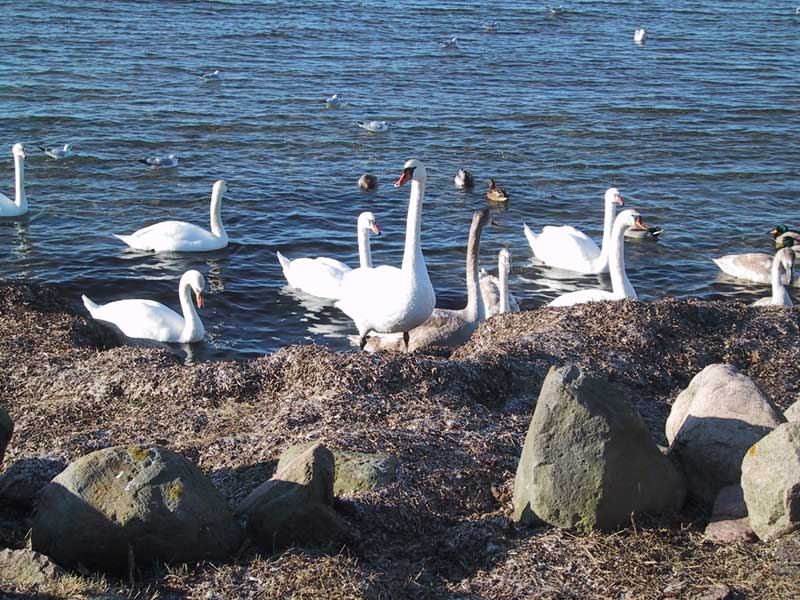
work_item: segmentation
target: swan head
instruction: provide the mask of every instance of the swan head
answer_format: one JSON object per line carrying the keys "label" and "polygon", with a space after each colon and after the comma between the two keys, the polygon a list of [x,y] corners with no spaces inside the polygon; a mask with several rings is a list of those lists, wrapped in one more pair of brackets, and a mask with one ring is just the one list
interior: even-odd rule
{"label": "swan head", "polygon": [[511,254],[509,250],[503,247],[499,252],[498,257],[498,264],[500,272],[502,272],[506,275],[510,274],[511,268]]}
{"label": "swan head", "polygon": [[613,187],[608,189],[605,193],[605,205],[608,206],[609,205],[624,206],[624,202],[619,192],[618,188]]}
{"label": "swan head", "polygon": [[372,212],[362,212],[358,218],[358,230],[366,230],[370,231],[376,235],[380,235],[381,232],[374,215]]}
{"label": "swan head", "polygon": [[196,270],[189,270],[181,277],[181,281],[180,283],[182,288],[187,285],[191,288],[194,293],[196,302],[198,308],[204,308],[204,303],[203,292],[205,288],[205,280],[202,274]]}
{"label": "swan head", "polygon": [[642,230],[648,230],[640,214],[635,210],[631,209],[627,209],[619,213],[615,220],[615,227],[618,223],[622,227],[623,231],[629,227],[633,227]]}
{"label": "swan head", "polygon": [[371,191],[377,189],[377,179],[374,175],[370,174],[363,174],[358,181],[359,188],[365,191]]}
{"label": "swan head", "polygon": [[426,178],[426,170],[422,162],[417,159],[413,158],[407,161],[404,165],[402,174],[395,184],[395,188],[399,188],[410,180],[415,180],[419,182],[425,182]]}
{"label": "swan head", "polygon": [[27,158],[24,148],[23,144],[19,143],[15,143],[12,148],[12,155],[15,157],[19,156],[23,159]]}
{"label": "swan head", "polygon": [[213,185],[212,190],[212,194],[219,195],[224,194],[228,192],[228,188],[227,184],[225,180],[217,180]]}

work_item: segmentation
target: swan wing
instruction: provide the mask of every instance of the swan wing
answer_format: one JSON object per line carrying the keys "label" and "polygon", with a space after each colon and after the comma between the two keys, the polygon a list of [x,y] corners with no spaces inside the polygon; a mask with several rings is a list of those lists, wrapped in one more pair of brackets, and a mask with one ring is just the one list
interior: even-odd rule
{"label": "swan wing", "polygon": [[150,339],[163,342],[178,342],[185,325],[183,317],[165,305],[151,300],[135,299],[125,299],[94,307],[90,309],[93,318],[99,321],[103,321],[114,324],[128,337]]}
{"label": "swan wing", "polygon": [[534,255],[548,266],[584,273],[591,273],[593,268],[592,263],[601,255],[601,249],[594,241],[581,231],[571,226],[546,226],[539,235],[535,236],[534,241],[529,238]]}
{"label": "swan wing", "polygon": [[13,216],[18,216],[27,212],[27,207],[22,208],[16,204],[13,200],[2,194],[0,194],[0,217]]}
{"label": "swan wing", "polygon": [[289,261],[288,266],[284,265],[284,274],[289,284],[293,287],[320,298],[335,299],[340,298],[340,289],[343,276],[351,271],[350,267],[336,260],[322,257],[316,259],[300,258]]}
{"label": "swan wing", "polygon": [[732,254],[712,259],[715,264],[726,274],[736,278],[767,284],[771,283],[771,269],[773,260],[772,256],[766,253],[745,253],[741,254]]}
{"label": "swan wing", "polygon": [[485,275],[480,277],[480,289],[485,308],[485,315],[487,319],[492,316],[499,313],[501,309],[500,298],[499,280],[496,276],[490,275]]}

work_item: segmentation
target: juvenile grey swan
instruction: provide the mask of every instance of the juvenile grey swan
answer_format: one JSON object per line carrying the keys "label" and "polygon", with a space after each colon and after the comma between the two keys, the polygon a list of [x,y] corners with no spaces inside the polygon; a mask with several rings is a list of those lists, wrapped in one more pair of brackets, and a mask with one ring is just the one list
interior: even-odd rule
{"label": "juvenile grey swan", "polygon": [[519,312],[519,305],[515,297],[508,291],[508,279],[511,269],[511,255],[509,249],[503,248],[498,253],[498,276],[482,274],[480,278],[480,287],[487,319],[494,315],[509,312]]}
{"label": "juvenile grey swan", "polygon": [[[480,324],[485,320],[485,309],[481,295],[479,283],[479,263],[480,239],[483,228],[492,221],[488,209],[474,211],[469,235],[466,262],[467,302],[465,309],[455,310],[435,308],[427,320],[409,332],[408,352],[430,346],[453,347],[460,345],[467,341]],[[371,351],[380,350],[402,350],[404,346],[403,340],[395,336],[373,336],[368,339],[366,348]]]}
{"label": "juvenile grey swan", "polygon": [[789,237],[785,237],[778,247],[773,259],[771,271],[772,296],[760,299],[752,303],[753,306],[776,306],[791,307],[793,304],[790,296],[786,288],[786,286],[791,284],[795,259],[795,255],[792,248],[795,244],[794,238]]}

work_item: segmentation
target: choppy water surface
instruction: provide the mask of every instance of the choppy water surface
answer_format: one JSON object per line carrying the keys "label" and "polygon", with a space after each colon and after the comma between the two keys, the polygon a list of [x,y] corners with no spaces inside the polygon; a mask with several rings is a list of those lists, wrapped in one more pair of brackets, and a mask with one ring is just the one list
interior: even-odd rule
{"label": "choppy water surface", "polygon": [[[78,307],[81,292],[101,303],[125,297],[150,297],[177,308],[177,282],[183,270],[199,268],[211,287],[203,317],[209,335],[192,349],[198,359],[255,356],[289,344],[314,341],[342,349],[355,329],[331,304],[315,304],[288,291],[274,253],[278,249],[291,257],[325,255],[356,263],[355,218],[362,209],[375,211],[384,234],[372,244],[376,263],[400,264],[408,190],[391,187],[409,156],[424,160],[429,174],[423,225],[425,254],[441,307],[464,305],[464,245],[472,210],[485,206],[485,180],[492,176],[511,193],[511,202],[484,237],[481,260],[493,270],[498,248],[509,247],[514,256],[511,290],[530,309],[565,291],[598,284],[598,277],[571,277],[533,264],[521,225],[575,224],[600,240],[603,190],[612,185],[649,221],[666,229],[659,243],[627,243],[628,274],[642,299],[691,296],[748,300],[769,294],[767,287],[744,285],[719,274],[710,257],[731,252],[770,249],[769,229],[777,222],[800,223],[797,213],[800,104],[800,19],[791,3],[770,1],[632,2],[571,2],[564,13],[552,17],[545,6],[508,2],[269,2],[8,2],[0,26],[0,190],[13,193],[12,143],[26,143],[29,217],[0,223],[0,275],[61,283],[66,301]],[[222,212],[232,243],[224,250],[207,254],[157,256],[128,251],[111,233],[128,233],[158,220],[179,219],[207,225],[211,184],[224,177],[232,188]],[[150,170],[135,159],[170,151],[182,157],[179,169]],[[62,161],[47,159],[34,146],[68,142],[78,146],[78,156]],[[459,167],[471,169],[480,183],[472,193],[455,190],[451,179]],[[376,173],[382,185],[376,194],[360,193],[355,182],[362,172]],[[353,124],[360,118],[388,120],[390,131],[371,135]],[[348,101],[343,108],[326,110],[323,99],[336,91]],[[221,83],[204,83],[198,76],[214,68],[223,72]],[[645,46],[633,44],[633,31],[640,26],[649,30]],[[442,50],[439,43],[457,35],[459,50]],[[483,32],[487,21],[497,21],[497,32]]]}

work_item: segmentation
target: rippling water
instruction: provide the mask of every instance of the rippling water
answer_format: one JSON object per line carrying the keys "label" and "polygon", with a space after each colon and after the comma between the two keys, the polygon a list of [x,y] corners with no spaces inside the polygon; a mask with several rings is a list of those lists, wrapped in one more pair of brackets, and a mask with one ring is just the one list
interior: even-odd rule
{"label": "rippling water", "polygon": [[[258,355],[289,344],[313,340],[341,350],[356,329],[338,309],[297,297],[286,287],[274,251],[294,257],[325,255],[356,263],[355,218],[363,210],[375,211],[384,234],[373,243],[375,262],[400,265],[408,191],[391,187],[409,156],[424,160],[429,176],[422,226],[425,254],[440,306],[455,307],[464,304],[464,251],[472,210],[485,206],[485,182],[490,175],[509,191],[512,200],[482,242],[482,264],[494,270],[498,248],[509,247],[514,255],[511,289],[527,308],[539,306],[565,290],[598,285],[598,277],[567,275],[534,265],[521,225],[574,224],[600,240],[603,190],[614,184],[647,221],[665,227],[662,241],[625,244],[629,276],[642,299],[691,296],[751,300],[770,292],[720,275],[710,258],[724,253],[771,249],[766,231],[780,221],[800,226],[797,216],[800,103],[800,17],[790,3],[770,1],[649,1],[572,2],[564,13],[552,17],[545,6],[506,2],[200,2],[48,1],[6,4],[0,26],[0,187],[9,197],[13,190],[12,143],[25,142],[29,217],[0,222],[0,275],[61,283],[66,302],[80,308],[81,292],[101,303],[125,297],[150,297],[177,308],[177,280],[187,268],[200,268],[211,287],[203,315],[208,338],[192,348],[195,358],[212,359]],[[226,250],[206,254],[157,256],[128,251],[111,233],[126,233],[165,218],[207,224],[211,184],[224,177],[232,190],[223,205],[223,218],[232,242]],[[135,159],[171,151],[182,157],[179,169],[150,170]],[[37,144],[75,143],[78,156],[57,162],[34,150]],[[451,179],[460,166],[472,170],[479,182],[472,193],[455,190]],[[375,194],[360,193],[355,183],[363,171],[376,174],[382,186]],[[390,131],[371,135],[353,124],[362,118],[388,120]],[[323,99],[336,91],[346,99],[345,107],[326,110]],[[215,68],[222,72],[221,83],[204,83],[199,75]],[[637,27],[649,30],[644,47],[631,41]],[[442,50],[439,43],[458,36],[458,50]],[[495,33],[483,32],[484,22],[498,21]]]}

